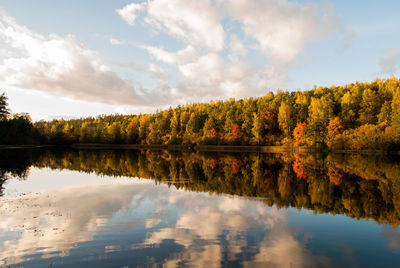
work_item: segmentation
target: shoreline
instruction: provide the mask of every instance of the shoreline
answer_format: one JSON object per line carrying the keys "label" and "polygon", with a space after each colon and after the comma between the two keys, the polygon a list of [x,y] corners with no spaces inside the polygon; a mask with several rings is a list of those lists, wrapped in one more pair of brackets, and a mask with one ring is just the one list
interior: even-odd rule
{"label": "shoreline", "polygon": [[247,145],[197,145],[193,146],[179,145],[157,145],[135,144],[73,144],[69,146],[76,149],[139,149],[159,150],[182,151],[214,152],[224,152],[267,153],[298,153],[302,154],[311,153],[326,153],[349,154],[385,155],[400,155],[400,151],[369,150],[336,150],[318,149],[314,147],[300,146],[269,146]]}
{"label": "shoreline", "polygon": [[316,148],[304,147],[275,146],[264,146],[230,145],[197,145],[193,146],[177,145],[154,145],[132,144],[74,144],[70,147],[77,149],[146,149],[159,150],[182,151],[192,151],[207,152],[250,152],[273,153],[297,152],[300,153],[314,153],[318,151],[314,149]]}
{"label": "shoreline", "polygon": [[76,149],[91,150],[89,149],[98,150],[114,149],[133,150],[158,150],[181,151],[215,152],[262,153],[298,153],[302,154],[313,153],[324,153],[347,154],[383,155],[400,155],[400,151],[369,150],[336,150],[318,149],[314,147],[300,146],[269,146],[247,145],[197,145],[193,146],[189,145],[164,145],[156,144],[158,145],[136,144],[115,144],[75,143],[77,144],[61,145],[0,145],[0,149],[35,149],[53,147],[53,148],[66,147]]}
{"label": "shoreline", "polygon": [[56,145],[0,145],[0,150],[3,149],[30,149],[43,148],[52,147],[56,147]]}

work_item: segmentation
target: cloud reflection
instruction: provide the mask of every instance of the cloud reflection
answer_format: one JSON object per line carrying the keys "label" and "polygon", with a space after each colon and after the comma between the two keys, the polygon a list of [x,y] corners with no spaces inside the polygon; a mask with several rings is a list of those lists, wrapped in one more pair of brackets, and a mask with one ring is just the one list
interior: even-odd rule
{"label": "cloud reflection", "polygon": [[101,228],[116,212],[127,209],[131,203],[132,198],[151,186],[147,184],[118,183],[120,184],[105,184],[84,186],[49,192],[23,195],[15,198],[3,199],[0,206],[0,227],[3,231],[20,233],[17,238],[5,241],[1,247],[0,259],[5,261],[0,265],[17,263],[28,260],[23,256],[41,253],[43,258],[58,256],[67,256],[72,248],[76,247],[76,243],[92,240],[94,236]]}
{"label": "cloud reflection", "polygon": [[[29,259],[34,254],[40,254],[42,258],[57,257],[68,257],[71,253],[71,249],[79,247],[79,243],[96,239],[95,235],[110,229],[119,230],[121,221],[130,223],[129,228],[144,228],[147,233],[144,240],[134,241],[129,250],[137,250],[144,248],[159,247],[168,241],[183,246],[176,252],[167,256],[160,264],[170,267],[181,265],[216,267],[233,262],[249,266],[264,265],[285,267],[328,266],[329,260],[323,257],[315,257],[305,247],[304,243],[298,240],[288,225],[286,211],[267,207],[262,201],[235,197],[189,192],[151,183],[144,183],[132,178],[132,183],[126,182],[83,186],[36,194],[29,194],[2,200],[0,211],[2,236],[6,233],[12,232],[16,234],[16,239],[9,239],[1,245],[0,259],[4,260],[0,265],[20,263]],[[127,249],[118,245],[107,244],[99,254],[110,253]],[[137,216],[144,213],[145,217]]]}
{"label": "cloud reflection", "polygon": [[[145,244],[161,244],[167,240],[173,240],[178,244],[183,245],[185,250],[171,259],[164,261],[166,266],[175,266],[179,264],[186,264],[197,267],[218,267],[231,262],[244,260],[243,265],[252,267],[253,266],[266,265],[274,267],[327,267],[331,266],[328,258],[324,257],[313,256],[310,251],[306,250],[303,242],[297,240],[287,223],[287,216],[285,211],[267,207],[261,202],[237,197],[219,196],[211,196],[207,194],[196,194],[177,191],[170,201],[181,211],[174,226],[160,229],[154,232],[146,239]],[[261,236],[256,243],[250,243],[248,230],[255,229]]]}

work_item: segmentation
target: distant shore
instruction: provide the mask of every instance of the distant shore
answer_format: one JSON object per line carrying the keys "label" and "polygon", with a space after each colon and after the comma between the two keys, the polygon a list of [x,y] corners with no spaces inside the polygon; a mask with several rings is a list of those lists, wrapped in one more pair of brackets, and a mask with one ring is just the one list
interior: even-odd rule
{"label": "distant shore", "polygon": [[55,147],[55,145],[0,145],[0,149],[27,149],[40,148]]}
{"label": "distant shore", "polygon": [[140,149],[163,150],[177,151],[188,150],[193,150],[203,152],[249,152],[272,153],[307,153],[326,152],[337,153],[360,154],[383,154],[400,155],[399,151],[370,150],[322,150],[314,147],[300,146],[272,146],[242,145],[197,145],[193,146],[177,145],[157,145],[135,144],[74,144],[70,147],[78,149]]}
{"label": "distant shore", "polygon": [[132,144],[74,144],[70,146],[77,149],[143,149],[176,150],[191,150],[209,152],[252,152],[275,153],[291,152],[304,153],[309,153],[316,152],[315,148],[305,147],[274,146],[255,146],[233,145],[197,145],[193,146],[177,145],[154,145]]}
{"label": "distant shore", "polygon": [[0,149],[28,149],[56,147],[63,147],[86,150],[95,149],[117,149],[148,150],[158,150],[181,151],[217,152],[242,152],[249,153],[253,152],[264,153],[301,153],[299,154],[328,152],[331,153],[358,154],[381,155],[387,154],[394,155],[400,155],[400,151],[370,150],[333,150],[319,149],[314,147],[300,146],[269,146],[247,145],[193,145],[195,146],[187,145],[166,145],[156,144],[152,145],[142,144],[111,144],[89,143],[76,143],[78,144],[64,145],[0,145]]}

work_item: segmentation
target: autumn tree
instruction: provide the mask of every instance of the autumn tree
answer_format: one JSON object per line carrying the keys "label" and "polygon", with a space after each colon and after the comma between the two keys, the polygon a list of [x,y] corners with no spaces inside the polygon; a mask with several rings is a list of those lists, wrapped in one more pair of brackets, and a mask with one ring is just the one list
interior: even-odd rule
{"label": "autumn tree", "polygon": [[253,137],[253,141],[259,145],[261,141],[262,137],[262,130],[263,126],[261,117],[259,114],[255,113],[253,113],[253,126],[252,131]]}
{"label": "autumn tree", "polygon": [[300,122],[304,122],[307,120],[308,112],[308,107],[310,103],[309,103],[307,95],[304,93],[299,91],[297,92],[296,93],[296,98],[295,103],[296,107],[296,111],[295,118],[296,116],[296,121]]}
{"label": "autumn tree", "polygon": [[136,117],[131,120],[126,129],[126,139],[127,143],[134,144],[138,142],[139,132],[139,122],[137,117]]}
{"label": "autumn tree", "polygon": [[397,88],[394,93],[393,96],[393,98],[391,106],[392,113],[391,114],[391,119],[393,128],[397,131],[399,137],[400,135],[400,88]]}
{"label": "autumn tree", "polygon": [[378,119],[378,123],[382,123],[385,122],[389,124],[391,123],[391,114],[392,110],[391,103],[390,101],[385,101],[381,108],[380,112],[377,117]]}
{"label": "autumn tree", "polygon": [[[275,96],[272,92],[260,98],[231,99],[224,101],[196,104],[189,104],[151,114],[135,115],[103,115],[96,118],[85,118],[36,122],[33,128],[38,134],[40,142],[53,143],[89,142],[104,143],[128,142],[133,143],[194,144],[238,144],[242,145],[267,144],[300,144],[321,145],[325,144],[334,149],[366,148],[370,149],[395,150],[400,146],[400,81],[395,78],[377,80],[369,83],[355,83],[344,86],[320,87],[307,91],[290,92],[278,91]],[[6,98],[3,93],[0,98],[0,122],[7,122],[12,119],[7,110]],[[299,122],[306,122],[306,129],[297,127]],[[10,126],[3,124],[2,129],[5,134]],[[110,135],[110,127],[115,128],[116,135]],[[305,143],[301,136],[305,133]],[[296,141],[291,141],[292,134]],[[297,132],[301,137],[295,137]]]}
{"label": "autumn tree", "polygon": [[324,138],[326,134],[326,128],[329,123],[329,119],[333,117],[333,107],[330,99],[324,96],[319,99],[317,98],[312,98],[310,106],[308,110],[309,112],[309,116],[308,120],[309,122],[308,126],[309,132],[310,137],[313,142],[324,142]]}
{"label": "autumn tree", "polygon": [[[117,122],[113,122],[107,129],[109,140],[113,143],[121,143],[122,139],[120,123],[119,125]],[[91,126],[90,129],[91,133],[95,131],[94,130]]]}
{"label": "autumn tree", "polygon": [[232,131],[231,132],[233,136],[235,139],[239,138],[240,133],[240,129],[239,125],[235,123],[232,128]]}
{"label": "autumn tree", "polygon": [[359,118],[360,125],[369,124],[375,124],[377,121],[377,116],[379,112],[380,106],[380,99],[377,93],[369,88],[367,88],[367,89],[363,91],[362,100],[360,109]]}
{"label": "autumn tree", "polygon": [[305,141],[305,137],[307,124],[304,122],[300,123],[299,122],[293,131],[293,137],[295,141],[295,145],[297,146],[304,145]]}
{"label": "autumn tree", "polygon": [[329,137],[333,137],[343,132],[344,129],[343,126],[341,119],[338,117],[334,117],[336,118],[331,119],[328,126],[327,127],[327,136]]}
{"label": "autumn tree", "polygon": [[190,115],[190,118],[188,122],[187,123],[186,130],[189,134],[196,133],[197,133],[203,128],[205,120],[206,120],[206,116],[204,113],[198,112],[196,111]]}
{"label": "autumn tree", "polygon": [[359,99],[355,93],[350,92],[352,91],[347,91],[343,96],[341,100],[340,101],[341,109],[340,114],[340,118],[342,118],[343,123],[346,129],[349,128],[356,126],[358,109],[359,109],[358,104],[358,99]]}
{"label": "autumn tree", "polygon": [[146,138],[149,131],[150,117],[150,115],[143,115],[145,116],[141,116],[139,123],[139,142],[141,143],[145,143]]}
{"label": "autumn tree", "polygon": [[287,101],[283,101],[280,106],[279,109],[278,116],[278,120],[279,126],[285,137],[290,137],[292,130],[292,109],[290,105]]}
{"label": "autumn tree", "polygon": [[270,109],[263,109],[261,112],[261,117],[264,127],[265,131],[272,133],[275,133],[278,128],[278,123],[276,111],[273,111],[275,110],[268,108]]}

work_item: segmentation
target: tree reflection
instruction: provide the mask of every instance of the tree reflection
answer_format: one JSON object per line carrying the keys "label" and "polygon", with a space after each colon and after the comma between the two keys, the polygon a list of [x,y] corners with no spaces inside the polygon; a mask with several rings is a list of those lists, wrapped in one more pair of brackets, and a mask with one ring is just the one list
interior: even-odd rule
{"label": "tree reflection", "polygon": [[23,150],[15,149],[17,150],[9,149],[4,149],[0,151],[0,196],[4,195],[3,194],[4,188],[6,181],[13,177],[20,179],[26,179],[28,175],[29,168],[32,164],[32,161],[35,161],[40,154],[41,156],[41,150]]}
{"label": "tree reflection", "polygon": [[55,169],[67,169],[85,172],[94,172],[100,175],[138,177],[150,179],[186,190],[254,197],[260,197],[268,205],[275,205],[279,208],[286,207],[306,208],[318,213],[342,214],[354,218],[372,219],[378,223],[388,223],[397,226],[400,220],[400,162],[396,159],[383,156],[339,155],[296,155],[284,154],[280,155],[256,154],[197,153],[188,151],[178,152],[165,151],[105,150],[54,150],[50,151],[19,151],[11,156],[9,152],[1,154],[1,172],[2,184],[6,179],[5,174],[18,171],[21,177],[30,165]]}

